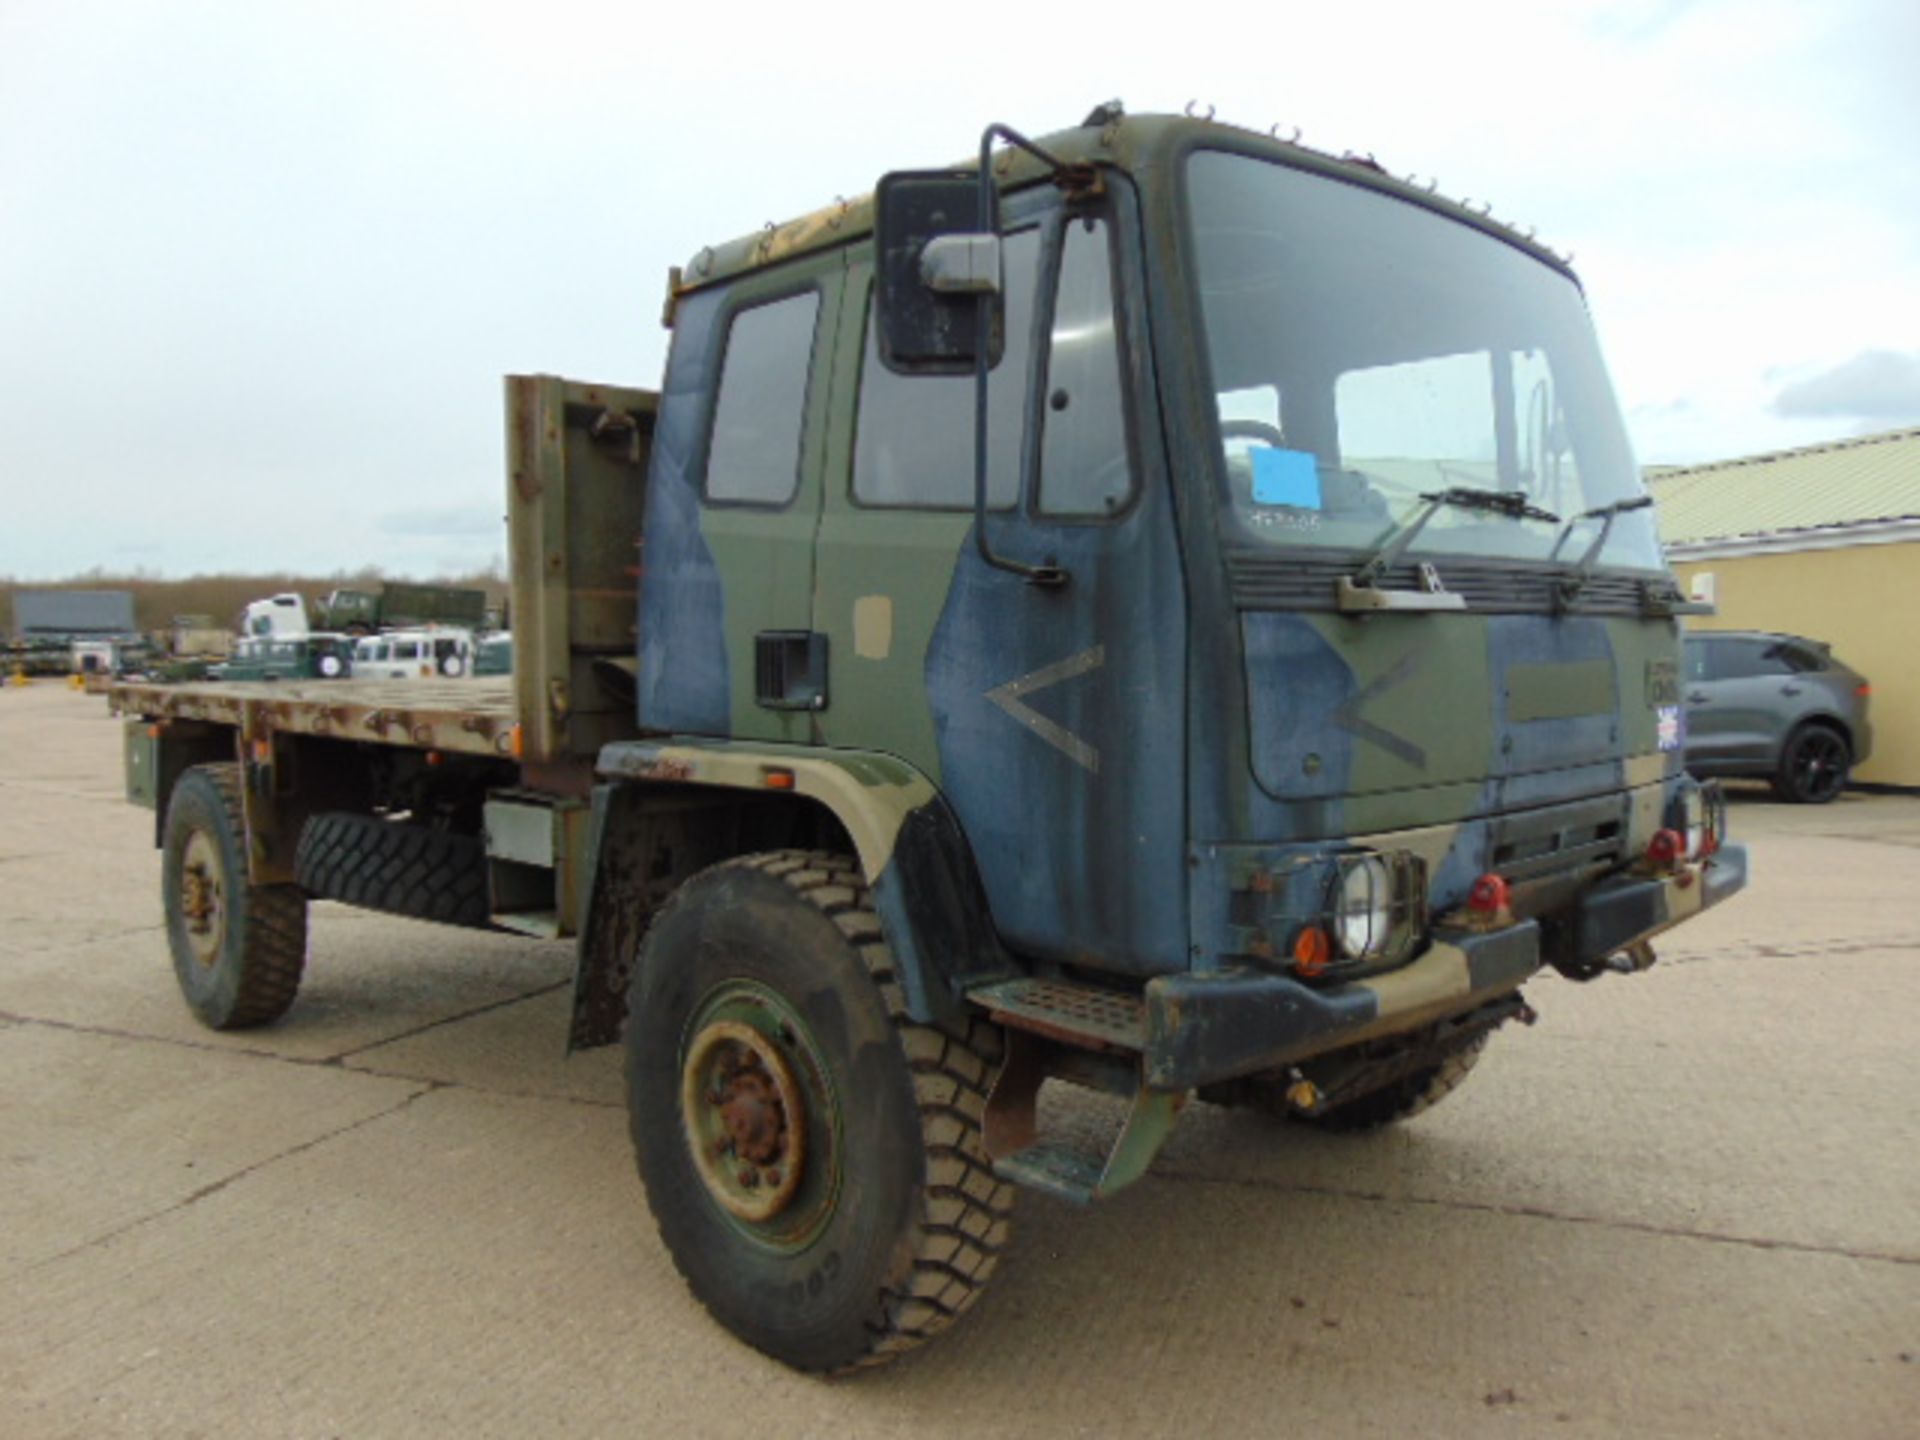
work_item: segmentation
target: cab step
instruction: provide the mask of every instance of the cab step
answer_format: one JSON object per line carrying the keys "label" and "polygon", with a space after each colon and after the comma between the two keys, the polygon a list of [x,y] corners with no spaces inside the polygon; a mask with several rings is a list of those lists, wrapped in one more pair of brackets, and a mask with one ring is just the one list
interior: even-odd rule
{"label": "cab step", "polygon": [[1098,1051],[1141,1052],[1146,1040],[1145,1006],[1141,996],[1059,979],[1023,977],[979,987],[968,992],[968,999],[986,1009],[995,1022],[1071,1046]]}
{"label": "cab step", "polygon": [[[1083,1207],[1112,1195],[1143,1176],[1189,1098],[1189,1092],[1137,1089],[1125,1120],[1104,1155],[1069,1144],[1037,1138],[1031,1095],[1016,1077],[1012,1095],[999,1086],[989,1101],[987,1146],[996,1176]],[[1016,1149],[1005,1148],[1007,1140],[1026,1141]]]}
{"label": "cab step", "polygon": [[[1027,979],[997,983],[968,993],[1006,1028],[1007,1054],[987,1099],[983,1140],[997,1177],[1081,1206],[1113,1194],[1143,1176],[1191,1093],[1145,1086],[1141,1064],[1145,1033],[1143,1008],[1137,998],[1066,982]],[[1049,1077],[1124,1097],[1128,1114],[1103,1153],[1039,1135],[1038,1094]]]}
{"label": "cab step", "polygon": [[1077,1205],[1089,1205],[1099,1195],[1104,1166],[1100,1158],[1065,1144],[1041,1142],[994,1161],[993,1170],[998,1177]]}

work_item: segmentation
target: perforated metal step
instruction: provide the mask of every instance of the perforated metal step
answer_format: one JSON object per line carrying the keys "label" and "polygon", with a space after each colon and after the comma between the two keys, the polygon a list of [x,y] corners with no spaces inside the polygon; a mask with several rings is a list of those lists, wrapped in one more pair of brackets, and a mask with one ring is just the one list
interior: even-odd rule
{"label": "perforated metal step", "polygon": [[1089,1048],[1139,1051],[1145,1045],[1145,1006],[1139,996],[1061,980],[1025,978],[991,984],[969,992],[969,999],[987,1009],[996,1021],[1070,1044]]}

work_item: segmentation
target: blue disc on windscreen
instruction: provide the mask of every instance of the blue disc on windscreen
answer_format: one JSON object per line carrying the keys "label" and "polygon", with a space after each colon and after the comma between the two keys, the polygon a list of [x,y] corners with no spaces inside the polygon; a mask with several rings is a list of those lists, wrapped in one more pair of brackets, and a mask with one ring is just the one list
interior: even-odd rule
{"label": "blue disc on windscreen", "polygon": [[1312,453],[1271,447],[1258,447],[1251,451],[1253,471],[1252,497],[1255,504],[1319,510],[1323,507],[1316,455]]}

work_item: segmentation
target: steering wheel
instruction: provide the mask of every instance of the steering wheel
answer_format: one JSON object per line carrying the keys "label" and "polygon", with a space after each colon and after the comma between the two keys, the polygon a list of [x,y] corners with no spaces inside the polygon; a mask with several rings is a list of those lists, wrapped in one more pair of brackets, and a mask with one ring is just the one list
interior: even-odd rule
{"label": "steering wheel", "polygon": [[1278,448],[1286,448],[1286,440],[1279,427],[1268,422],[1255,419],[1223,419],[1219,426],[1222,439],[1263,439]]}

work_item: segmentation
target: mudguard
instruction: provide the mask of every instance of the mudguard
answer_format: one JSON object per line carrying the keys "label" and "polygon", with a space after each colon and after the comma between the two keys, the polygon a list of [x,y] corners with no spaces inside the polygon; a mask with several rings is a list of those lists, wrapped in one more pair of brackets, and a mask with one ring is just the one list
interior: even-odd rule
{"label": "mudguard", "polygon": [[607,818],[623,805],[645,806],[636,785],[655,795],[678,790],[719,789],[755,796],[797,796],[824,807],[849,835],[862,866],[913,1019],[931,1024],[963,1013],[965,989],[1017,973],[994,930],[973,855],[949,807],[926,775],[894,757],[876,753],[694,739],[616,742],[601,749],[596,769],[604,783],[596,794],[589,862],[594,901],[581,933],[581,966],[575,1006],[575,1045],[597,1043],[607,1026],[585,1023],[595,1000],[588,992],[618,958],[608,952],[638,943],[637,917],[626,915],[604,871],[624,864],[608,836],[615,830]]}

